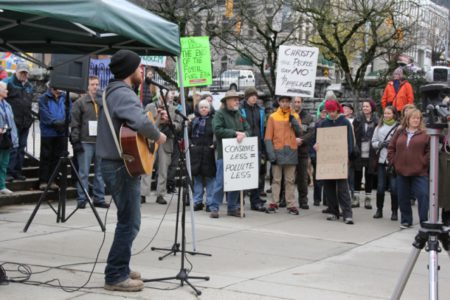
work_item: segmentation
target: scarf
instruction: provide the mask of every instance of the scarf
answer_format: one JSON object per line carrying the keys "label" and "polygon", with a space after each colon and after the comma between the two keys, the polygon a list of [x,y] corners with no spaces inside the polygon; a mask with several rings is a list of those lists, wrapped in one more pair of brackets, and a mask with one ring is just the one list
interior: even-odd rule
{"label": "scarf", "polygon": [[400,86],[400,80],[394,80],[393,83],[395,92],[398,93]]}
{"label": "scarf", "polygon": [[388,126],[390,126],[394,125],[396,121],[395,119],[392,119],[388,121],[387,120],[383,120],[383,123]]}
{"label": "scarf", "polygon": [[193,120],[192,127],[193,128],[192,133],[192,138],[198,138],[204,135],[205,134],[206,122],[209,117],[209,115],[204,117],[202,116],[198,117]]}

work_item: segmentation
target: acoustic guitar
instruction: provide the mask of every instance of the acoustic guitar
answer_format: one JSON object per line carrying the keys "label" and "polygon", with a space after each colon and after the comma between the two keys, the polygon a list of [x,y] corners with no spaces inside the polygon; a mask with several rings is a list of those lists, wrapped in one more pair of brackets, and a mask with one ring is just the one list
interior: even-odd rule
{"label": "acoustic guitar", "polygon": [[[151,174],[153,169],[154,161],[158,147],[156,141],[148,139],[129,127],[125,124],[122,124],[120,131],[120,142],[122,150],[124,162],[128,173],[132,176],[135,177],[146,174]],[[147,115],[151,122],[155,124],[155,121],[152,113],[148,111]]]}

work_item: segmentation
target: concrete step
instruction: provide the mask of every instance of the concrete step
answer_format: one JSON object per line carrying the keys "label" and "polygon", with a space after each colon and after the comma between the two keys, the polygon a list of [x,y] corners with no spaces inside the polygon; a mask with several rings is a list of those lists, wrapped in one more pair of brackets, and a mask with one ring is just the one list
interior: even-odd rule
{"label": "concrete step", "polygon": [[[14,191],[14,193],[10,195],[0,195],[0,206],[7,205],[13,205],[25,203],[34,203],[38,201],[43,193],[42,191],[38,190],[29,190],[25,191],[21,190],[22,191]],[[67,187],[67,199],[76,199],[77,195],[76,194],[76,189],[73,187]],[[52,190],[48,192],[45,200],[49,200],[58,201],[58,192]]]}

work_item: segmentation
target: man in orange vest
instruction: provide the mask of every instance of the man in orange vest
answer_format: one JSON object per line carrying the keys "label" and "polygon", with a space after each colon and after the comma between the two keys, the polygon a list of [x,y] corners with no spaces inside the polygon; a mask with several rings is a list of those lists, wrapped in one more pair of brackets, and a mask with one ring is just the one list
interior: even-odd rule
{"label": "man in orange vest", "polygon": [[404,77],[402,68],[399,67],[393,71],[393,80],[388,83],[384,91],[381,101],[383,110],[387,106],[393,106],[399,113],[405,105],[414,103],[414,98],[413,89],[411,85]]}

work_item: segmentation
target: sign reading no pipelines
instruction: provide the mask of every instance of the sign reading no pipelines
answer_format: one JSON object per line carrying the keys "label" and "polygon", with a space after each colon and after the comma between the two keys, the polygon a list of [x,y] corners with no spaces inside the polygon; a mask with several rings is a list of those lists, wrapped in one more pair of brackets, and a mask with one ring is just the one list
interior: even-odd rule
{"label": "sign reading no pipelines", "polygon": [[236,138],[224,139],[222,140],[223,152],[224,176],[224,191],[238,191],[258,188],[259,167],[258,160],[258,142],[257,137],[247,137],[243,139],[241,143],[238,143]]}
{"label": "sign reading no pipelines", "polygon": [[316,179],[320,180],[333,179],[348,179],[348,156],[347,133],[347,126],[336,126],[338,127],[318,128],[317,131],[317,141],[318,145]]}
{"label": "sign reading no pipelines", "polygon": [[211,58],[209,40],[209,36],[202,36],[200,37],[187,37],[181,38],[181,55],[183,78],[183,82],[185,87],[212,85],[212,79]]}
{"label": "sign reading no pipelines", "polygon": [[312,47],[284,46],[279,47],[277,66],[276,87],[275,95],[310,97],[314,96],[316,73],[319,49]]}

